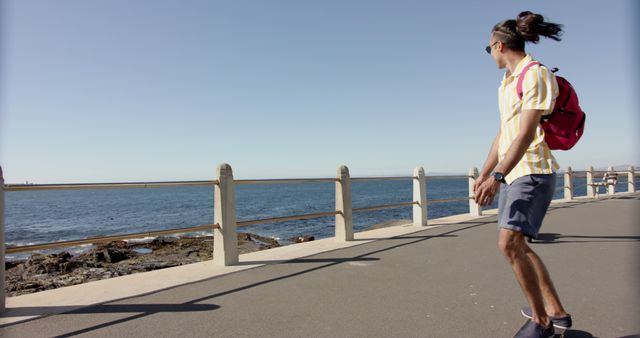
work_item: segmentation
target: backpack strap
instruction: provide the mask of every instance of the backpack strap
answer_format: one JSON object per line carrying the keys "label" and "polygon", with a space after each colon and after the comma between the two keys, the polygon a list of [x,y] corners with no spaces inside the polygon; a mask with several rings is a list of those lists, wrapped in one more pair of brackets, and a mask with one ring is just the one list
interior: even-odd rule
{"label": "backpack strap", "polygon": [[522,87],[525,73],[529,70],[532,66],[541,64],[537,61],[532,61],[524,67],[520,74],[518,78],[517,87],[517,92],[519,99],[522,99],[523,95],[523,91]]}

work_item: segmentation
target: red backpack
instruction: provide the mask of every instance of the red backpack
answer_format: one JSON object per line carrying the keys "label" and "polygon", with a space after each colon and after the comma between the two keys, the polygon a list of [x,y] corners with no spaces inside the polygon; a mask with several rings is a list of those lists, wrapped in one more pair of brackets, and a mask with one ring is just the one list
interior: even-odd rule
{"label": "red backpack", "polygon": [[[554,108],[551,114],[542,117],[541,121],[541,125],[545,133],[545,141],[551,150],[570,150],[578,141],[583,133],[586,116],[579,105],[577,94],[572,86],[567,80],[560,76],[556,76],[559,89],[559,94],[556,100]],[[538,61],[533,61],[523,68],[518,79],[517,86],[517,95],[522,100],[523,92],[522,86],[525,74],[530,67],[540,64]],[[555,72],[559,69],[555,68],[550,71]]]}

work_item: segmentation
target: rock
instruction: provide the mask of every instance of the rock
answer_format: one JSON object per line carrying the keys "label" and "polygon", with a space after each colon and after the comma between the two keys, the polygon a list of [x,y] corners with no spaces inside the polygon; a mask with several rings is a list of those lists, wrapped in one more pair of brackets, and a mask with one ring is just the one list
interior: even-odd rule
{"label": "rock", "polygon": [[[67,252],[46,255],[35,253],[27,260],[22,262],[9,262],[5,264],[6,277],[5,287],[6,295],[10,297],[25,294],[119,276],[160,269],[213,259],[213,236],[190,238],[162,237],[148,243],[128,243],[124,241],[116,241],[108,243],[96,244],[94,248],[84,253],[74,256]],[[240,253],[245,253],[281,246],[275,239],[247,233],[238,233],[238,245]],[[146,254],[137,254],[135,249],[144,248],[152,251]]]}
{"label": "rock", "polygon": [[24,264],[25,267],[28,272],[36,274],[59,272],[61,269],[65,269],[69,260],[72,256],[67,252],[62,252],[58,254],[49,254],[45,255],[37,253],[32,255]]}
{"label": "rock", "polygon": [[5,261],[5,271],[13,268],[18,266],[22,264],[24,264],[25,261]]}
{"label": "rock", "polygon": [[70,262],[66,262],[59,264],[59,271],[64,274],[66,273],[70,273],[81,265],[79,262],[75,261],[68,261]]}
{"label": "rock", "polygon": [[160,248],[166,245],[176,243],[179,239],[175,237],[159,237],[155,239],[149,244],[154,248]]}
{"label": "rock", "polygon": [[41,283],[33,281],[29,281],[20,284],[21,289],[38,289],[42,286]]}
{"label": "rock", "polygon": [[149,271],[166,268],[168,267],[177,266],[181,264],[174,262],[147,262],[142,264],[143,268],[147,271]]}
{"label": "rock", "polygon": [[94,257],[95,261],[100,262],[115,263],[131,258],[137,254],[131,249],[129,247],[128,243],[121,241],[115,241],[109,243],[105,245],[100,245],[95,251]]}
{"label": "rock", "polygon": [[258,242],[263,246],[267,248],[270,248],[279,247],[280,245],[278,241],[270,237],[267,237],[257,235],[253,234],[254,241]]}
{"label": "rock", "polygon": [[247,233],[238,232],[237,235],[238,241],[252,241],[251,235]]}
{"label": "rock", "polygon": [[295,243],[299,243],[313,241],[315,240],[315,237],[310,235],[302,235],[304,236],[300,236],[294,237],[289,239],[289,241]]}
{"label": "rock", "polygon": [[135,255],[131,250],[112,249],[108,249],[105,253],[107,263],[116,263],[120,261],[126,260]]}

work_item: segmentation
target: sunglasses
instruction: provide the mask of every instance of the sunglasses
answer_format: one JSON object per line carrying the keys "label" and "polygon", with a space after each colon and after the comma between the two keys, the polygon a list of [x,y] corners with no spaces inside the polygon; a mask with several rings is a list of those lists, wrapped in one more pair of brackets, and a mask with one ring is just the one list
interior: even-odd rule
{"label": "sunglasses", "polygon": [[485,51],[489,54],[491,54],[492,47],[498,43],[500,41],[498,41],[494,42],[494,43],[490,45],[485,47]]}

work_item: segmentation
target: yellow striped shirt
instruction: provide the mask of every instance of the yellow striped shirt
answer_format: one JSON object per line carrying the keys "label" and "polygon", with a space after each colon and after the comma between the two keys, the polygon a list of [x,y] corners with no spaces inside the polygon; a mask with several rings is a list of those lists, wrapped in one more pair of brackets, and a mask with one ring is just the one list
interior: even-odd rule
{"label": "yellow striped shirt", "polygon": [[[544,110],[543,116],[551,113],[558,95],[558,86],[554,74],[543,65],[534,65],[526,72],[522,86],[523,94],[522,101],[518,97],[516,89],[519,75],[526,65],[533,61],[532,55],[527,55],[519,63],[513,73],[509,75],[505,74],[499,89],[499,107],[501,119],[498,158],[500,162],[505,158],[508,149],[520,132],[520,115],[522,110]],[[520,177],[531,174],[549,174],[560,168],[544,139],[544,132],[540,125],[537,126],[534,139],[521,159],[505,178],[508,184]]]}

